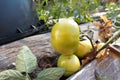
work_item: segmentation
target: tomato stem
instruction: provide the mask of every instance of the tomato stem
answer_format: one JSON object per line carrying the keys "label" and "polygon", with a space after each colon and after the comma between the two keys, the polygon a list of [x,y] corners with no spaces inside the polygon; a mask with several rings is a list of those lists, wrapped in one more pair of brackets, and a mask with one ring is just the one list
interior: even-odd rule
{"label": "tomato stem", "polygon": [[91,44],[93,49],[95,49],[92,39],[87,35],[83,34],[82,37],[84,37],[84,36],[88,38]]}

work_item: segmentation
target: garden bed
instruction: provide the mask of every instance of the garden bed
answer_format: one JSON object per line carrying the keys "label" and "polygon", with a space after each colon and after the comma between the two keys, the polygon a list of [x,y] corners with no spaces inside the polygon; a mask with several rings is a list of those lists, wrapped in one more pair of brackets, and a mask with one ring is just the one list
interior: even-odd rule
{"label": "garden bed", "polygon": [[[21,47],[25,45],[29,47],[34,54],[36,55],[38,64],[37,68],[31,73],[30,72],[30,76],[32,79],[36,77],[37,73],[44,69],[44,68],[55,67],[56,67],[56,62],[59,55],[57,54],[51,46],[50,39],[50,33],[43,33],[45,34],[40,34],[29,37],[27,37],[23,39],[0,46],[0,71],[6,70],[9,69],[15,69],[15,62],[17,54]],[[109,80],[115,80],[119,79],[120,65],[120,60],[119,55],[120,57],[119,53],[117,56],[119,57],[115,58],[112,56],[106,56],[102,58],[93,60],[93,61],[88,64],[78,72],[72,76],[68,78],[69,77],[62,77],[61,80],[66,80],[64,79],[71,80],[81,80],[79,79],[86,80],[94,80],[98,74],[106,76],[112,75],[108,78],[112,78]],[[94,30],[94,38],[92,39],[96,40],[98,39],[97,32],[98,32],[96,28],[90,23],[86,23],[88,24],[84,24],[80,25],[82,31],[84,31],[88,29],[88,25],[89,26]],[[106,71],[106,72],[103,71],[107,70]],[[113,73],[113,74],[110,73],[114,72]],[[119,39],[118,42],[119,44]],[[107,63],[108,65],[105,64]],[[102,67],[101,65],[102,63]],[[108,70],[108,74],[107,72]]]}

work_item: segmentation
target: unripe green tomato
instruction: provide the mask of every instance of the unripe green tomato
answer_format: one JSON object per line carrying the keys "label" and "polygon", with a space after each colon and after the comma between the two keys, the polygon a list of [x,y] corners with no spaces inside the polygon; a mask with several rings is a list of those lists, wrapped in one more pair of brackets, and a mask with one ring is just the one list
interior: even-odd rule
{"label": "unripe green tomato", "polygon": [[86,55],[93,49],[91,44],[89,40],[83,40],[85,41],[80,41],[76,52],[74,53],[80,58],[82,58]]}
{"label": "unripe green tomato", "polygon": [[65,68],[65,71],[64,76],[69,76],[75,73],[76,72],[80,69],[80,62],[77,56],[72,54],[73,55],[60,55],[60,57],[59,57],[57,62],[57,66],[61,68]]}
{"label": "unripe green tomato", "polygon": [[73,19],[69,18],[65,18],[63,19],[62,19],[53,26],[51,33],[51,42],[52,46],[57,52],[61,54],[68,55],[73,54],[77,49],[79,41],[79,38],[80,30],[78,25]]}

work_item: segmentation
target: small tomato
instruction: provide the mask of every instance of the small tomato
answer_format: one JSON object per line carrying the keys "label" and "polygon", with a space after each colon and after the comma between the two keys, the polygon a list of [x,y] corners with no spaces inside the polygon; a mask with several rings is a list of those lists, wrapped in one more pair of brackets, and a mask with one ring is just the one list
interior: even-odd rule
{"label": "small tomato", "polygon": [[59,67],[67,69],[66,70],[64,76],[70,76],[71,75],[80,69],[80,62],[77,56],[72,54],[73,55],[62,55],[58,58],[57,65]]}
{"label": "small tomato", "polygon": [[85,41],[80,41],[76,52],[74,53],[80,58],[82,58],[93,49],[91,44],[89,40],[83,40]]}

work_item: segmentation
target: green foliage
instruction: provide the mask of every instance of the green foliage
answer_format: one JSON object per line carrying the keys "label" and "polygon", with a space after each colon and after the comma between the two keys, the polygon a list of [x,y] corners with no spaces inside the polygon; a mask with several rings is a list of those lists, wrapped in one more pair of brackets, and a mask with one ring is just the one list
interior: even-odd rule
{"label": "green foliage", "polygon": [[[17,55],[16,65],[16,69],[18,70],[7,70],[0,72],[0,80],[31,80],[31,79],[28,73],[34,72],[32,71],[36,69],[37,61],[36,57],[35,56],[27,46],[23,46],[19,52],[18,57]],[[60,68],[47,68],[49,69],[45,69],[38,74],[37,79],[38,80],[59,80],[60,77],[64,74],[65,70],[66,69]],[[23,76],[22,72],[26,72],[25,73]]]}
{"label": "green foliage", "polygon": [[107,17],[114,19],[120,14],[120,2],[116,3],[110,3],[106,4],[107,12]]}
{"label": "green foliage", "polygon": [[106,4],[106,7],[105,5],[107,12],[107,17],[113,20],[114,21],[113,24],[116,29],[117,27],[117,30],[120,29],[120,2],[115,3],[111,2],[111,3]]}
{"label": "green foliage", "polygon": [[25,80],[25,76],[22,75],[19,71],[15,70],[5,70],[7,71],[0,72],[0,80]]}
{"label": "green foliage", "polygon": [[59,80],[60,78],[61,76],[62,78],[63,73],[64,75],[65,69],[63,68],[49,68],[44,70],[39,73],[36,80]]}
{"label": "green foliage", "polygon": [[[42,20],[46,21],[50,18],[48,17],[52,17],[54,19],[65,18],[69,17],[73,17],[75,20],[75,21],[79,23],[84,22],[92,21],[92,19],[90,15],[91,12],[95,10],[98,6],[99,4],[99,0],[53,0],[47,1],[49,0],[45,0],[41,1],[42,2],[36,4],[37,8],[37,11],[39,15],[39,19],[44,19]],[[46,3],[46,5],[43,5],[43,3]],[[44,11],[44,15],[43,13],[42,11]]]}
{"label": "green foliage", "polygon": [[25,72],[30,73],[36,68],[37,64],[37,60],[35,56],[34,56],[32,52],[27,46],[23,46],[21,50],[20,49],[18,56],[17,54],[16,65],[16,69],[21,72]]}
{"label": "green foliage", "polygon": [[92,18],[90,16],[90,12],[96,9],[97,5],[98,4],[93,1],[92,2],[89,0],[81,0],[77,3],[75,3],[77,4],[73,6],[74,11],[74,15],[75,21],[79,23],[84,22],[92,21]]}

